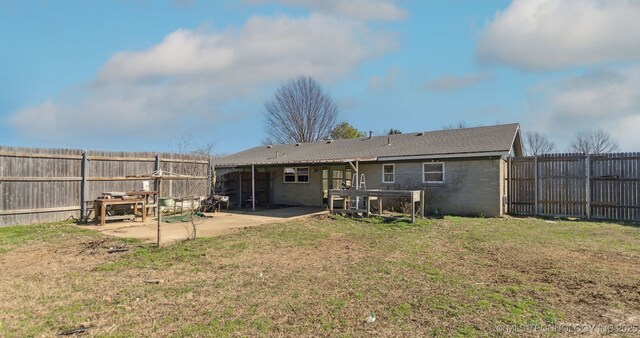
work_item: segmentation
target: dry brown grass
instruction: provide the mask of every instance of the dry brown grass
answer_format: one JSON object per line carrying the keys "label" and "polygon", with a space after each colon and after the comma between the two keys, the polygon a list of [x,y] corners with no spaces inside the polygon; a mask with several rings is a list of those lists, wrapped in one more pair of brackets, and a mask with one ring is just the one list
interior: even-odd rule
{"label": "dry brown grass", "polygon": [[[490,219],[450,218],[424,221],[416,226],[402,222],[321,217],[291,223],[243,229],[234,234],[179,243],[159,249],[140,244],[106,237],[68,225],[2,228],[0,234],[0,336],[51,336],[68,329],[85,325],[92,336],[297,336],[324,335],[337,336],[502,335],[499,326],[510,325],[523,329],[520,333],[545,335],[549,332],[533,332],[531,325],[589,324],[640,325],[640,228],[609,223],[563,222],[550,223],[535,219]],[[124,246],[132,250],[124,253],[107,253],[109,247]],[[365,323],[365,318],[373,311],[378,319],[372,324]],[[159,285],[144,282],[150,279],[164,280]]]}

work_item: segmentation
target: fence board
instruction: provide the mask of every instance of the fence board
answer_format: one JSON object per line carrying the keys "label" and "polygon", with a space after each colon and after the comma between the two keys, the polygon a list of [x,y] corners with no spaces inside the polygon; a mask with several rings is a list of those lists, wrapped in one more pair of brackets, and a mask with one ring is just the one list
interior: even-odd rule
{"label": "fence board", "polygon": [[[640,153],[613,153],[586,156],[582,154],[552,154],[539,156],[537,160],[533,157],[515,157],[511,158],[509,196],[511,207],[510,213],[516,215],[568,216],[614,220],[623,220],[640,221]],[[538,190],[536,200],[536,185]],[[535,211],[534,205],[539,205]],[[538,175],[536,179],[536,168]]]}
{"label": "fence board", "polygon": [[[79,219],[80,215],[83,171],[82,166],[83,151],[78,149],[58,149],[24,148],[0,146],[0,225],[23,224],[30,224],[65,220],[71,217]],[[209,191],[207,186],[209,165],[207,157],[187,154],[180,154],[141,152],[123,152],[87,151],[88,162],[86,199],[91,202],[104,191],[119,191],[140,190],[143,178],[130,177],[153,173],[155,169],[156,156],[160,157],[161,167],[173,173],[199,177],[196,179],[182,180],[163,179],[163,196],[173,197],[194,196],[206,196]]]}

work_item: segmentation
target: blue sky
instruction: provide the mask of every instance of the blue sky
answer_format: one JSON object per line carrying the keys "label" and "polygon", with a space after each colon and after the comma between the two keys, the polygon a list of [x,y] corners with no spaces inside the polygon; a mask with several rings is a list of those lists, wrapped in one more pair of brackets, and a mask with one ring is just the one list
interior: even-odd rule
{"label": "blue sky", "polygon": [[0,59],[0,141],[1,145],[119,150],[175,151],[185,138],[193,147],[212,143],[216,153],[230,153],[258,145],[264,137],[262,105],[282,82],[302,74],[316,78],[340,106],[339,120],[379,135],[392,127],[406,132],[438,129],[464,120],[468,126],[520,122],[524,131],[537,131],[548,135],[562,152],[577,131],[602,128],[616,136],[623,151],[640,151],[640,135],[636,132],[640,117],[640,2],[623,0],[466,0],[444,1],[337,0],[145,1],[39,1],[0,1],[0,41],[4,42]]}

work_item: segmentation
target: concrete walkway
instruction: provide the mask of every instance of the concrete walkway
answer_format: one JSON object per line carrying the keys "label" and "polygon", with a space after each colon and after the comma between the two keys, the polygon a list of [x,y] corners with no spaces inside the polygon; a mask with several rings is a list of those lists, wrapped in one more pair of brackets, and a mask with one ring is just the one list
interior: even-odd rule
{"label": "concrete walkway", "polygon": [[[291,207],[287,208],[252,211],[242,211],[207,213],[212,218],[200,219],[196,222],[197,237],[210,237],[232,232],[236,229],[265,224],[286,222],[297,219],[329,213],[324,208],[302,207]],[[82,227],[89,228],[111,236],[140,239],[146,242],[156,242],[157,220],[150,216],[145,223],[140,221],[126,222],[109,222],[105,226],[87,225]],[[169,243],[174,241],[186,239],[191,228],[191,222],[179,223],[161,223],[161,244]]]}

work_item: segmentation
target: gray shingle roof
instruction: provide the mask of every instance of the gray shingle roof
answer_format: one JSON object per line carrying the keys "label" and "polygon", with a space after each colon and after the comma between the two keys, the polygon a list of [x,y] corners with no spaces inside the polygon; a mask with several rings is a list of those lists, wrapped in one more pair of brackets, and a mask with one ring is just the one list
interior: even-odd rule
{"label": "gray shingle roof", "polygon": [[511,148],[519,128],[518,123],[492,126],[390,135],[356,139],[342,139],[295,144],[284,144],[256,147],[224,157],[216,158],[215,165],[220,167],[241,166],[255,164],[284,164],[340,162],[347,160],[374,161],[390,157],[443,155],[468,154],[494,152],[508,152]]}

